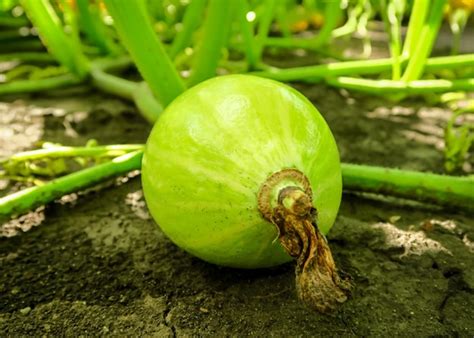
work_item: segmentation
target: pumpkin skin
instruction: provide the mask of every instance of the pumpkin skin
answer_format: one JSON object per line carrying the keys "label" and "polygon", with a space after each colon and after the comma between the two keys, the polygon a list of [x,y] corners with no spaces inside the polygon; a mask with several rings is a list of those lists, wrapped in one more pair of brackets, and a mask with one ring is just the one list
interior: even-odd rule
{"label": "pumpkin skin", "polygon": [[[199,84],[180,95],[167,107],[154,126],[146,145],[142,166],[142,180],[145,198],[152,217],[167,236],[182,249],[208,262],[224,266],[243,268],[258,268],[275,266],[292,260],[279,243],[277,227],[262,217],[258,207],[258,193],[263,184],[270,175],[284,169],[294,168],[303,173],[311,183],[313,204],[318,213],[317,222],[321,233],[326,234],[335,221],[341,198],[342,186],[340,163],[336,143],[326,122],[310,101],[294,89],[278,82],[249,75],[228,75],[211,79]],[[282,188],[293,182],[281,182]]]}

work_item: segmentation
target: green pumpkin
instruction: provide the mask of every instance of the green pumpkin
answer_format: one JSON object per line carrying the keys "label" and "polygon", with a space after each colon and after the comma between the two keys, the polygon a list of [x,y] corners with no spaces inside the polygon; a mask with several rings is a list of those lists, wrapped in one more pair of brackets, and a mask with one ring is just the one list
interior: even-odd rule
{"label": "green pumpkin", "polygon": [[[188,90],[173,101],[166,109],[155,125],[147,142],[142,165],[142,179],[145,198],[152,216],[165,234],[176,244],[188,252],[206,261],[219,265],[242,268],[258,268],[279,265],[292,259],[283,249],[278,240],[278,228],[265,218],[259,208],[259,194],[264,184],[271,175],[289,169],[299,173],[309,182],[313,206],[317,209],[317,223],[321,233],[326,234],[334,223],[340,202],[342,189],[341,171],[337,146],[329,128],[322,116],[304,96],[292,88],[275,81],[248,75],[230,75],[210,79]],[[301,186],[301,180],[293,179],[290,174],[272,185],[269,199],[273,207],[277,202],[278,192],[287,186]]]}

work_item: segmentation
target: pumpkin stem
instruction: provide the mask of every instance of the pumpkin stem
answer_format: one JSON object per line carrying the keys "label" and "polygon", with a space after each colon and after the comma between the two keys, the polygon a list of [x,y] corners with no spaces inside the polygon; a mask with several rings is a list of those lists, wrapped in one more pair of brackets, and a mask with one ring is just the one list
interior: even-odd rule
{"label": "pumpkin stem", "polygon": [[[264,217],[276,226],[279,232],[279,241],[287,253],[296,259],[296,288],[298,296],[306,305],[320,312],[327,312],[334,309],[339,304],[347,300],[350,292],[351,285],[348,279],[339,277],[334,260],[325,236],[320,232],[316,223],[317,212],[312,203],[309,184],[291,185],[279,189],[276,207],[271,207],[267,202],[265,208],[259,208]],[[264,184],[260,196],[260,201],[268,202],[267,196],[270,189],[268,185]],[[264,206],[260,202],[259,207]],[[270,176],[270,181],[274,180]],[[271,214],[268,209],[272,209]]]}
{"label": "pumpkin stem", "polygon": [[347,300],[350,288],[349,281],[340,277],[338,273],[327,241],[316,225],[316,210],[312,205],[310,197],[298,187],[286,187],[279,192],[278,206],[274,208],[274,215],[272,221],[279,229],[279,240],[287,253],[296,259],[296,288],[298,296],[304,303],[320,312],[326,312],[335,308],[337,304],[342,303]]}

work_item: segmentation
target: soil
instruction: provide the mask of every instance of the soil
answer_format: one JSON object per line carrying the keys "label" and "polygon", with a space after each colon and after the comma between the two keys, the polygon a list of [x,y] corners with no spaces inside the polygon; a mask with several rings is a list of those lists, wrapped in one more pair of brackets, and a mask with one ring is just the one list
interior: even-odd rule
{"label": "soil", "polygon": [[[0,251],[0,335],[91,336],[105,335],[122,336],[302,336],[451,336],[472,337],[474,332],[474,222],[471,215],[461,210],[450,210],[399,200],[366,195],[345,193],[338,218],[328,238],[339,268],[351,276],[354,286],[352,297],[335,312],[323,315],[305,308],[295,297],[294,268],[292,263],[271,269],[249,271],[218,267],[194,258],[171,243],[149,217],[142,198],[140,178],[135,173],[87,194],[73,195],[1,228]],[[314,102],[329,124],[337,140],[343,161],[436,172],[443,172],[443,126],[451,114],[445,108],[414,99],[397,103],[320,86],[294,85]],[[84,87],[43,94],[4,98],[0,106],[0,148],[3,155],[34,147],[39,140],[82,146],[92,137],[101,144],[145,142],[150,128],[131,104]],[[7,192],[19,188],[8,185]]]}

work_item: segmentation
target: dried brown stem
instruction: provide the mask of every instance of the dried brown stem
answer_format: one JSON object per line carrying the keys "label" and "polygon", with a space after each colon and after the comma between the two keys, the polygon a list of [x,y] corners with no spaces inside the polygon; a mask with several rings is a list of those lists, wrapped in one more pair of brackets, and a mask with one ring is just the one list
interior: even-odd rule
{"label": "dried brown stem", "polygon": [[[278,228],[280,243],[288,254],[296,259],[296,288],[298,296],[306,305],[320,312],[327,312],[335,309],[337,305],[347,300],[351,286],[349,281],[340,277],[338,273],[328,244],[325,237],[319,230],[316,223],[317,212],[312,203],[309,184],[304,184],[300,186],[288,186],[279,190],[277,203],[270,216],[268,204],[264,216]],[[264,184],[260,197],[268,197],[271,190],[269,186]],[[303,174],[299,173],[305,179],[298,178],[297,182],[307,181]],[[272,182],[276,181],[274,175],[268,179]],[[292,169],[292,174],[296,173]]]}

